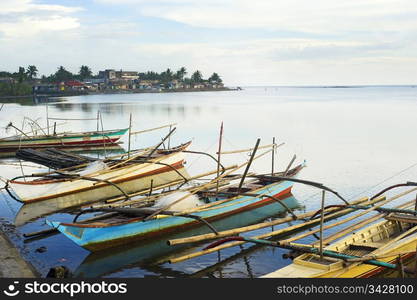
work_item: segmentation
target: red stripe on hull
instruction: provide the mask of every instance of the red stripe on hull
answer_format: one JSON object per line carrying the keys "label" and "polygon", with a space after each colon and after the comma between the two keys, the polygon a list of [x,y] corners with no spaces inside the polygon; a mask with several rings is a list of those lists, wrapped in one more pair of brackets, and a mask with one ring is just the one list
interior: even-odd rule
{"label": "red stripe on hull", "polygon": [[32,144],[22,145],[19,147],[1,147],[0,145],[0,152],[9,152],[9,151],[22,149],[29,148],[37,148],[54,147],[61,148],[72,147],[93,146],[91,145],[103,146],[103,144],[107,145],[111,144],[115,144],[120,138],[119,136],[118,138],[108,139],[103,139],[89,140],[73,142],[53,143],[46,143]]}
{"label": "red stripe on hull", "polygon": [[[197,221],[193,221],[191,222],[173,227],[162,229],[156,231],[144,233],[129,237],[115,240],[111,240],[105,241],[95,244],[84,245],[83,247],[91,251],[95,251],[117,246],[119,246],[132,241],[142,241],[148,239],[159,238],[159,237],[192,228],[202,226],[201,222]],[[203,218],[209,222],[212,222],[218,220],[243,212],[253,210],[265,206],[269,205],[277,202],[271,198],[266,198],[256,202],[249,205],[214,216],[205,218]],[[272,196],[281,200],[282,200],[288,197],[291,193],[292,186]],[[75,226],[84,228],[94,228],[101,227],[96,225],[82,224],[77,224]],[[135,218],[126,223],[136,222],[140,222],[144,218]],[[68,224],[64,223],[61,225],[70,226],[74,226],[73,224]]]}
{"label": "red stripe on hull", "polygon": [[[171,165],[171,167],[167,166],[148,172],[118,180],[111,181],[116,184],[125,182],[130,181],[144,177],[150,176],[163,173],[168,172],[172,170],[172,168],[179,169],[183,167],[184,160],[182,160]],[[34,199],[23,201],[25,203],[29,203],[46,200],[65,196],[77,193],[95,189],[110,185],[106,183],[103,183],[77,190],[76,192],[72,191],[67,192],[44,197],[41,197]],[[19,182],[13,181],[13,183],[30,185],[31,184],[38,184],[31,182]]]}

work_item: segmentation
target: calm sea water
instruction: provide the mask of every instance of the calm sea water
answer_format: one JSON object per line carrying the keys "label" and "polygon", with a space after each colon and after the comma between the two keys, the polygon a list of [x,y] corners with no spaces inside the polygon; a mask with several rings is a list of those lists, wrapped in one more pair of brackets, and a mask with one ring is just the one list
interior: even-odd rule
{"label": "calm sea water", "polygon": [[[303,170],[301,178],[320,182],[336,190],[347,199],[354,199],[366,195],[371,195],[389,185],[417,179],[416,130],[417,87],[363,87],[341,88],[295,87],[255,87],[239,91],[155,94],[124,94],[71,97],[56,99],[48,104],[49,117],[70,118],[94,118],[99,110],[102,115],[104,129],[123,128],[129,126],[129,114],[133,113],[133,130],[140,130],[178,122],[176,133],[169,142],[173,145],[192,140],[192,149],[216,153],[220,123],[224,122],[224,150],[233,150],[253,147],[257,138],[261,138],[261,144],[270,144],[274,136],[279,143],[286,142],[277,152],[275,170],[284,169],[295,153],[299,162],[306,160],[308,167]],[[177,264],[159,263],[159,256],[167,255],[165,241],[157,241],[145,246],[131,246],[101,254],[90,254],[59,234],[46,238],[24,242],[20,234],[47,228],[43,218],[17,228],[12,227],[14,217],[21,205],[2,192],[0,196],[0,216],[3,221],[3,228],[43,275],[53,266],[65,265],[79,276],[140,277],[258,277],[291,262],[282,258],[283,250],[249,245],[231,248]],[[18,103],[6,103],[0,113],[1,136],[7,135],[4,128],[11,120],[14,124],[21,124],[25,116],[45,124],[46,104],[22,101]],[[320,193],[317,189],[296,184],[292,192],[304,210],[316,209],[320,204]],[[157,144],[167,134],[165,130],[139,135],[132,139],[133,149]],[[188,164],[189,173],[197,174],[216,167],[209,159],[189,155]],[[16,160],[11,158],[0,161],[0,177],[7,178],[20,175],[21,169]],[[61,131],[96,130],[96,121],[69,121],[58,127]],[[269,156],[256,161],[250,171],[271,172],[271,161]],[[248,153],[223,156],[224,165],[245,162],[248,158]],[[53,220],[72,220],[69,214],[55,214],[47,218]],[[26,174],[38,170],[25,162],[23,167]],[[328,195],[326,203],[341,203],[335,197]],[[254,235],[271,230],[267,228],[250,233]],[[36,252],[41,246],[46,247],[47,252]],[[128,137],[123,137],[126,147]],[[311,237],[301,241],[312,241]]]}

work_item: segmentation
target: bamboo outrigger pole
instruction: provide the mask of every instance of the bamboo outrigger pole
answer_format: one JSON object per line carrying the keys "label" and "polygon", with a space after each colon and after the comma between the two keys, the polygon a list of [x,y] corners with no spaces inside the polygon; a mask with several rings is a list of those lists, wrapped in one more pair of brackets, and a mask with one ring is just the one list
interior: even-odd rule
{"label": "bamboo outrigger pole", "polygon": [[[263,228],[281,224],[291,221],[293,221],[293,217],[286,217],[282,218],[268,222],[264,222],[234,229],[227,230],[219,232],[219,235],[214,235],[210,233],[183,238],[173,239],[167,241],[168,245],[174,245],[181,244],[198,242],[210,240],[217,238],[229,236],[251,231]],[[314,211],[296,215],[298,219],[306,219],[315,215],[317,213]],[[331,207],[329,208],[325,208],[325,213],[330,213],[340,211],[346,211],[340,207]],[[357,204],[369,201],[368,197],[365,197],[352,202]],[[312,220],[310,224],[314,224],[318,222],[316,218],[316,220]],[[327,216],[326,214],[325,218],[327,219],[331,215]],[[383,198],[379,198],[377,199],[383,200]],[[350,212],[354,210],[349,210]]]}
{"label": "bamboo outrigger pole", "polygon": [[[146,218],[145,217],[145,221],[150,219],[157,215],[160,211],[164,211],[169,209],[172,206],[181,201],[182,201],[192,195],[205,188],[205,185],[202,185],[202,186],[196,189],[192,192],[190,194],[186,195],[164,207],[152,214]],[[210,181],[207,185],[212,183],[216,183],[219,180],[229,175],[233,172],[247,165],[250,162],[246,162],[229,171]],[[272,150],[268,150],[261,154],[256,157],[252,158],[252,160],[259,158],[270,152]]]}
{"label": "bamboo outrigger pole", "polygon": [[[193,237],[167,241],[169,245],[188,243],[229,236],[233,234],[237,234],[243,232],[278,224],[282,224],[278,221],[286,222],[291,221],[286,218],[282,220],[276,220],[277,223],[267,223],[267,226],[252,225],[245,228],[225,231],[221,232],[216,236],[209,234]],[[224,249],[240,245],[246,243],[243,241],[236,241],[231,243],[217,246],[209,249],[207,249],[179,257],[169,259],[169,263],[176,263],[193,258],[218,251]],[[305,227],[315,226],[320,221],[317,219],[306,222],[281,229],[253,237],[256,239],[265,239],[274,236],[288,234]],[[386,197],[379,197],[369,201],[370,204],[381,202],[386,203],[386,201],[392,201],[417,190],[417,188],[414,188],[386,200]],[[324,220],[330,220],[347,214],[355,210],[347,208],[324,216]],[[347,230],[342,236],[356,229],[356,226],[350,226]],[[299,215],[299,218],[303,217],[306,218],[310,216],[314,216],[317,212],[313,212],[308,215]],[[411,201],[397,207],[406,207],[414,201]],[[373,217],[372,222],[383,216],[383,213],[378,216]],[[329,208],[334,211],[336,207]],[[318,231],[314,231],[307,235],[309,235]],[[335,236],[335,239],[341,236]],[[326,243],[327,239],[323,241]],[[365,198],[366,201],[369,198]],[[245,230],[246,228],[251,230]],[[285,240],[290,242],[291,240]]]}
{"label": "bamboo outrigger pole", "polygon": [[[329,229],[334,227],[345,223],[357,218],[370,212],[375,210],[383,205],[392,201],[406,194],[410,193],[415,190],[417,190],[417,188],[415,188],[388,199],[371,207],[357,214],[330,225],[324,226],[323,229]],[[319,230],[320,229],[315,229],[317,230],[310,231],[306,233],[298,235],[294,237],[287,239],[286,242],[291,242],[300,239],[318,232]],[[350,226],[349,229],[351,228]]]}
{"label": "bamboo outrigger pole", "polygon": [[[305,228],[317,225],[319,219],[313,220],[280,229],[270,232],[253,237],[257,239],[263,239],[274,236],[288,234],[295,231]],[[229,244],[220,245],[213,248],[207,249],[179,257],[173,258],[169,260],[169,263],[176,263],[193,258],[197,257],[231,247],[240,245],[246,243],[243,241],[236,241]],[[353,211],[352,209],[346,209],[324,216],[325,220],[330,220],[347,214]],[[385,200],[385,197],[381,197],[373,200],[370,202],[374,203]],[[220,231],[218,237],[224,236]],[[230,237],[230,234],[225,235]],[[314,211],[311,215],[315,214]],[[288,220],[285,221],[288,222]]]}

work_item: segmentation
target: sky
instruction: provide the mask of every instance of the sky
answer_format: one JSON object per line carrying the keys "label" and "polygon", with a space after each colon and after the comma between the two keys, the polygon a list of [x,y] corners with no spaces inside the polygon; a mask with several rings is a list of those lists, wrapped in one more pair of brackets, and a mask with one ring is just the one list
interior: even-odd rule
{"label": "sky", "polygon": [[417,84],[417,5],[415,0],[250,0],[39,0],[0,0],[0,70],[15,72],[21,66],[36,65],[41,75],[50,75],[61,65],[72,72],[78,72],[81,65],[88,65],[94,73],[107,68],[140,71],[152,70],[160,72],[168,68],[176,70],[183,66],[191,73],[199,69],[206,78],[216,71],[227,85],[347,85],[388,84]]}

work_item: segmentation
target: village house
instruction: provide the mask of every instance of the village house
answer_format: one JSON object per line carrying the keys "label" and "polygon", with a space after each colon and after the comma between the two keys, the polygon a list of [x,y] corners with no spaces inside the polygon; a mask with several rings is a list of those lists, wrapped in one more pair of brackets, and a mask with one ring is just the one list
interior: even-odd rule
{"label": "village house", "polygon": [[98,73],[99,78],[100,78],[104,79],[106,83],[111,80],[116,79],[116,71],[113,69],[107,69],[103,71],[99,71],[99,75]]}
{"label": "village house", "polygon": [[103,78],[86,78],[88,79],[84,79],[83,82],[87,89],[93,91],[101,90],[104,88],[105,84],[105,79]]}
{"label": "village house", "polygon": [[16,80],[14,78],[10,77],[0,77],[0,83],[10,83],[8,84],[16,83]]}
{"label": "village house", "polygon": [[115,72],[116,78],[120,80],[130,81],[134,81],[139,79],[139,77],[138,72],[134,71],[124,71],[120,70]]}

